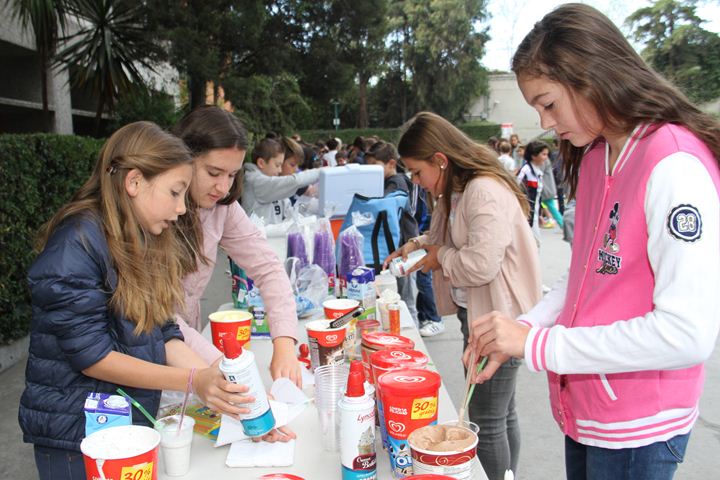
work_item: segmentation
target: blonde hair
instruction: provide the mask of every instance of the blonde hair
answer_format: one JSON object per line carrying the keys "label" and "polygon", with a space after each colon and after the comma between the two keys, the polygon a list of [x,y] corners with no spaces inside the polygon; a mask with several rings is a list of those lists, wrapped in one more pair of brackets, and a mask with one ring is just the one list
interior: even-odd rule
{"label": "blonde hair", "polygon": [[[462,192],[473,178],[483,176],[493,178],[505,186],[515,195],[524,214],[528,214],[529,208],[526,197],[520,189],[514,177],[498,162],[496,152],[488,147],[478,144],[444,118],[431,112],[419,112],[402,127],[402,133],[398,145],[398,151],[401,157],[408,157],[422,161],[431,162],[435,154],[443,153],[448,159],[446,174],[448,179],[441,197],[436,200],[443,202],[445,213],[449,212],[452,192]],[[448,218],[444,220],[443,235],[446,235]]]}
{"label": "blonde hair", "polygon": [[150,181],[155,177],[181,165],[191,165],[192,160],[189,151],[181,140],[165,132],[152,122],[136,122],[121,128],[108,139],[101,150],[92,175],[68,203],[59,210],[40,230],[36,247],[41,251],[57,227],[67,218],[78,215],[89,215],[97,218],[102,227],[119,282],[110,301],[111,308],[136,324],[135,334],[148,333],[156,326],[161,326],[173,317],[176,306],[184,304],[184,293],[181,283],[183,271],[181,252],[186,250],[180,243],[180,237],[171,228],[158,235],[153,235],[145,231],[139,222],[125,187],[126,176],[133,169],[139,170],[145,179]]}

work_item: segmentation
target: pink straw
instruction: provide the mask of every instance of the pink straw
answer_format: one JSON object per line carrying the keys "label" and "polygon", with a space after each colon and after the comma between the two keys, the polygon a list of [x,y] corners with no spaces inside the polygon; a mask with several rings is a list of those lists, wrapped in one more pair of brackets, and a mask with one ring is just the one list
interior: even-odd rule
{"label": "pink straw", "polygon": [[189,397],[191,392],[192,386],[192,381],[195,370],[195,368],[192,368],[188,381],[183,402],[182,404],[179,423],[177,432],[177,436],[181,436],[180,435]]}

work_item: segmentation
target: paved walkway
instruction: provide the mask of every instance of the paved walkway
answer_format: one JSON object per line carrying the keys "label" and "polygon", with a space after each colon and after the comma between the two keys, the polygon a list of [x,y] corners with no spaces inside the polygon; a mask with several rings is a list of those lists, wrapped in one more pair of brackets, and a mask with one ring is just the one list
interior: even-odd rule
{"label": "paved walkway", "polygon": [[[518,380],[517,407],[519,412],[522,437],[521,461],[517,478],[532,480],[555,480],[564,478],[563,453],[563,438],[551,417],[545,376],[532,373],[521,367]],[[696,480],[718,478],[720,467],[720,405],[712,402],[720,397],[720,349],[716,349],[706,366],[707,380],[701,406],[701,417],[692,433],[685,461],[674,478]],[[17,423],[17,405],[23,389],[25,360],[0,374],[0,475],[0,479],[29,480],[36,478],[32,447],[24,443]],[[427,339],[427,345],[455,404],[459,403],[463,388],[462,370],[459,359],[461,354],[462,338],[456,317],[447,317],[445,321],[448,328],[442,335]],[[550,286],[566,270],[569,263],[570,249],[562,240],[559,230],[542,230],[543,242],[541,250],[541,259],[544,284]],[[225,273],[227,262],[223,259],[218,266],[203,303],[204,312],[229,300],[229,281]]]}

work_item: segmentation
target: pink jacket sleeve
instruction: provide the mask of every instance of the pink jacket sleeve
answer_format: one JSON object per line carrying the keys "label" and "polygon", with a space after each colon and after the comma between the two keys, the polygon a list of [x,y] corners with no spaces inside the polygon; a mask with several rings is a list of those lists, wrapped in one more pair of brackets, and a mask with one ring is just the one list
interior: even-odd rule
{"label": "pink jacket sleeve", "polygon": [[234,202],[227,210],[227,215],[220,244],[237,265],[244,269],[260,290],[266,309],[270,331],[272,338],[283,337],[290,337],[297,340],[297,334],[298,322],[294,297],[289,280],[277,256],[237,202]]}
{"label": "pink jacket sleeve", "polygon": [[209,365],[216,361],[222,354],[214,345],[199,332],[188,325],[184,319],[180,316],[176,314],[175,319],[184,337],[185,343]]}

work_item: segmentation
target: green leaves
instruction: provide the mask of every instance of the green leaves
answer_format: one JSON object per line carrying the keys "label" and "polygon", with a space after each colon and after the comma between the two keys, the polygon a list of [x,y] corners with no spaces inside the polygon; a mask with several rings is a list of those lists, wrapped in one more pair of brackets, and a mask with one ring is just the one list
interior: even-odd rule
{"label": "green leaves", "polygon": [[720,97],[720,37],[715,33],[704,30],[701,26],[704,21],[696,14],[696,1],[692,0],[680,2],[672,0],[659,0],[650,6],[637,10],[627,18],[626,23],[633,28],[632,38],[645,44],[642,55],[652,67],[675,84],[694,102],[704,102]]}
{"label": "green leaves", "polygon": [[22,337],[28,333],[30,320],[30,302],[25,272],[35,257],[33,245],[37,230],[62,204],[66,203],[89,175],[101,146],[101,141],[82,137],[38,134],[34,135],[0,135],[0,178],[6,179],[0,193],[0,248],[3,253],[0,257],[0,345]]}

